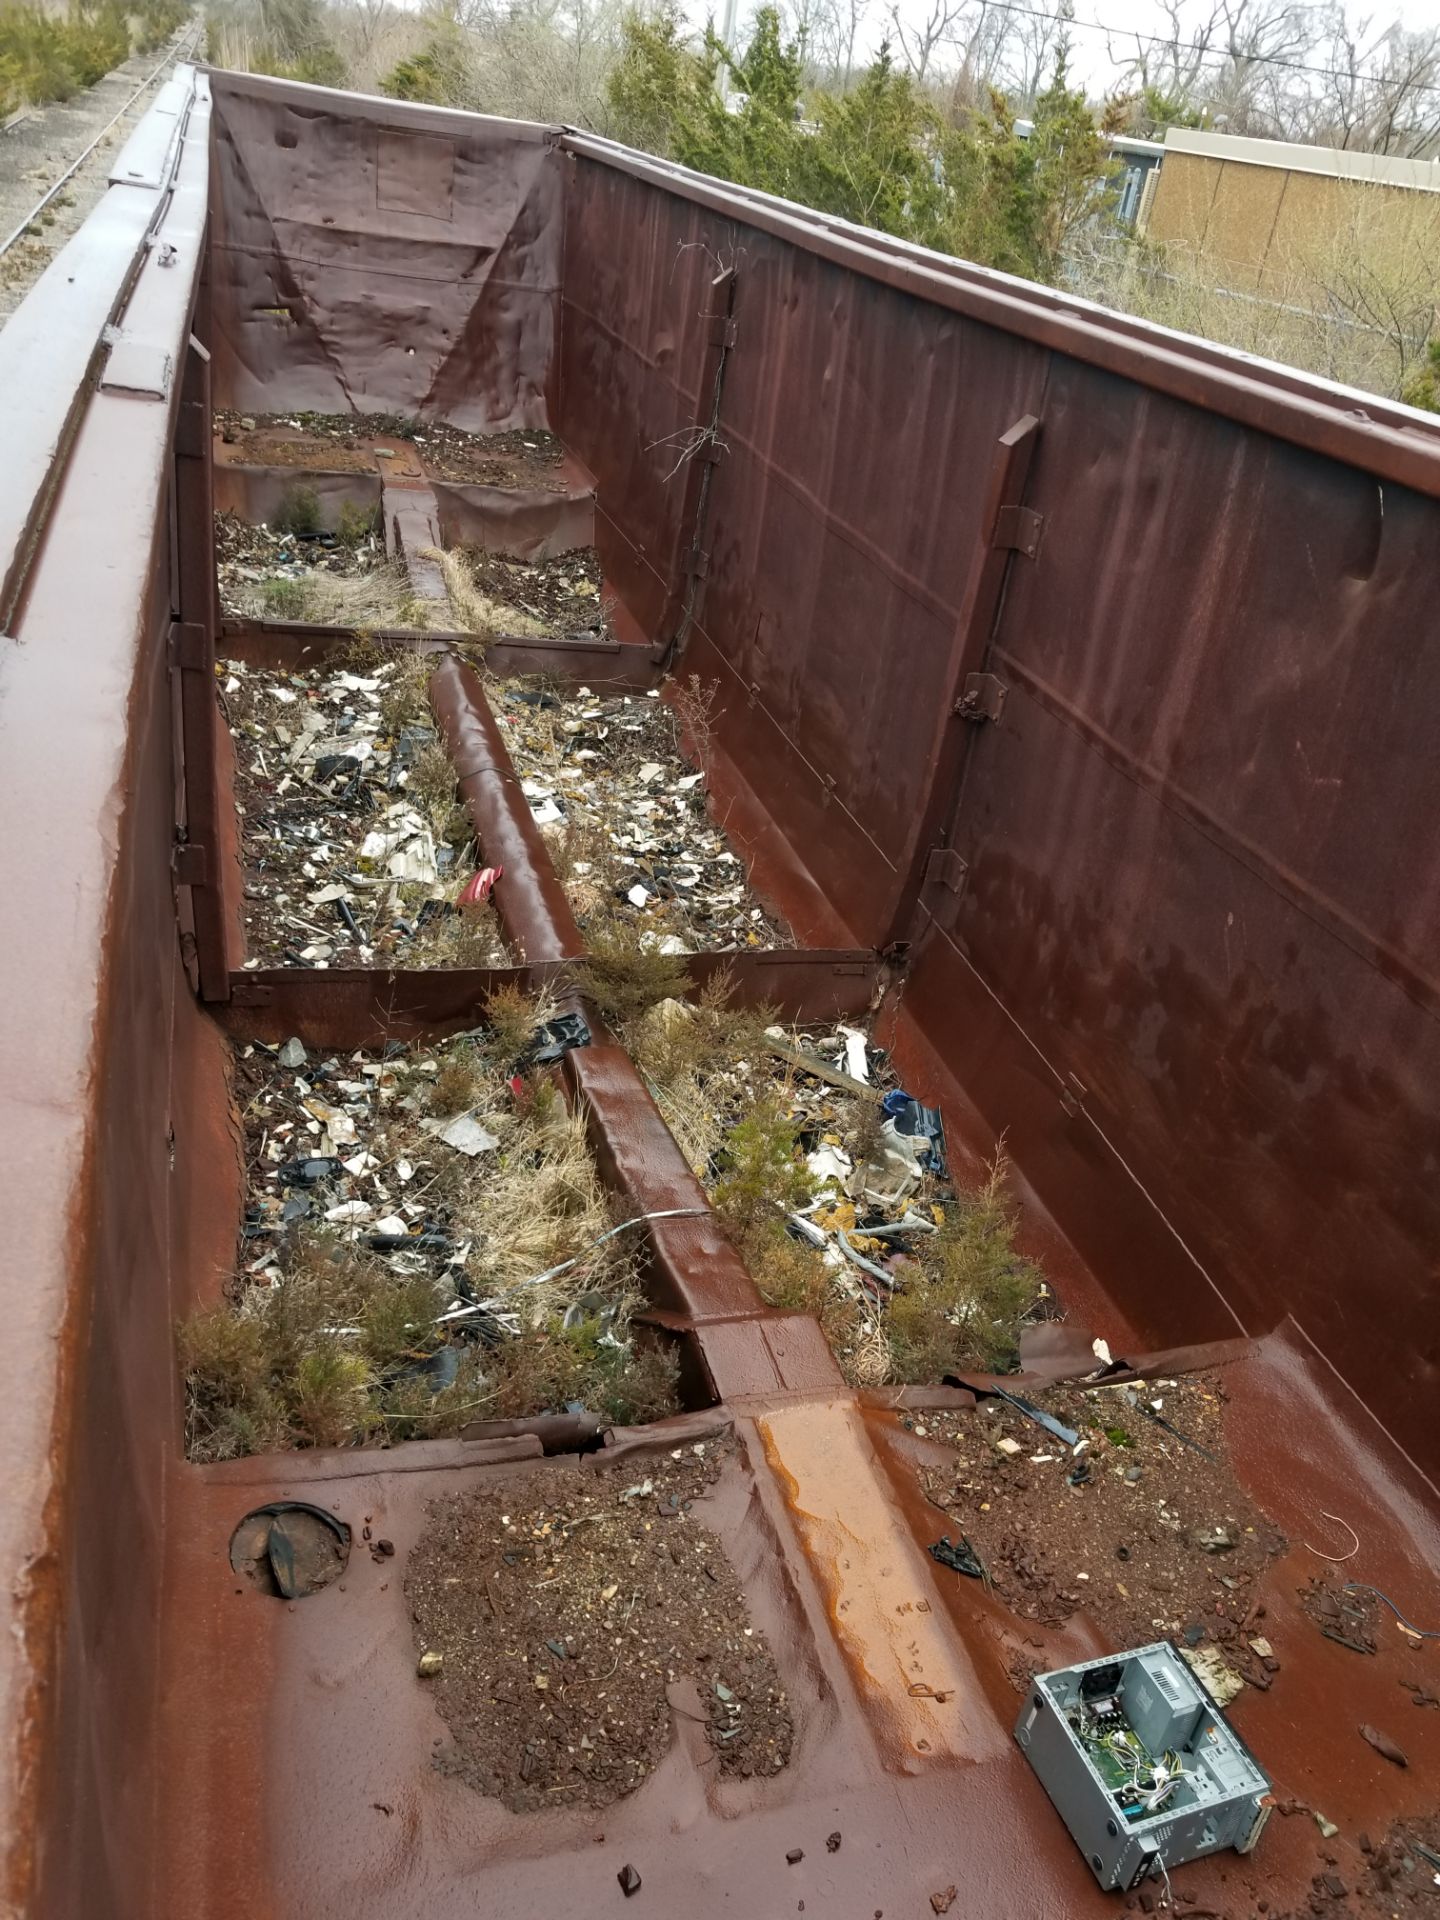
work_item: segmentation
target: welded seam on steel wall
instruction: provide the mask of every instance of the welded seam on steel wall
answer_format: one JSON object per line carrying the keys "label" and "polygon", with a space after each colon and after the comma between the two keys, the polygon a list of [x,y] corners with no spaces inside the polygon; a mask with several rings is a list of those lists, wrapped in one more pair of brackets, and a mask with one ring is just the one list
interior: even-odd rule
{"label": "welded seam on steel wall", "polygon": [[[1215,1294],[1216,1298],[1243,1335],[1249,1338],[1249,1331],[1218,1283],[1156,1198],[1083,1103],[1080,1112],[1187,1257]],[[1055,1080],[1058,1089],[1063,1092],[1069,1089],[1068,1079],[1048,1056],[1023,1023],[996,991],[963,949],[948,933],[932,922],[932,937],[940,937],[972,975]]]}
{"label": "welded seam on steel wall", "polygon": [[1197,831],[1371,969],[1392,982],[1428,1017],[1440,1020],[1440,980],[1427,975],[1414,959],[1376,934],[1332,899],[1316,890],[1247,837],[1231,827],[1159,769],[1136,757],[1008,650],[997,643],[992,654],[1048,713],[1132,784]]}
{"label": "welded seam on steel wall", "polygon": [[[773,461],[766,452],[740,432],[728,419],[723,432],[727,444],[733,440],[760,468],[771,483],[777,485],[810,513],[817,522],[860,558],[881,572],[896,590],[931,617],[947,621],[954,611],[946,601],[928,592],[921,581],[897,564],[885,548],[868,539],[858,527],[827,512],[817,493]],[[644,359],[630,342],[616,338],[616,346],[644,365]],[[572,303],[575,311],[590,319],[587,310]],[[615,523],[609,514],[604,515],[613,527]],[[677,397],[689,398],[677,389]]]}

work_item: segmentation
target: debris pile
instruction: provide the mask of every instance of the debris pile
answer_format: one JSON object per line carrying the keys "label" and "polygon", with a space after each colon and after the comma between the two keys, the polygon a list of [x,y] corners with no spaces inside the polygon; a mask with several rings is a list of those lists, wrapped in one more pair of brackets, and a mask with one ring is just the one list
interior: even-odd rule
{"label": "debris pile", "polygon": [[471,827],[425,699],[426,663],[421,655],[367,656],[361,650],[348,665],[312,665],[290,673],[225,662],[218,668],[236,754],[236,791],[245,873],[246,965],[445,967],[507,964],[493,911],[483,898],[464,898],[476,871]]}
{"label": "debris pile", "polygon": [[1245,1683],[1267,1690],[1281,1665],[1265,1632],[1265,1605],[1257,1599],[1258,1581],[1287,1543],[1241,1490],[1227,1461],[1221,1383],[1204,1375],[1140,1383],[1053,1386],[1020,1398],[986,1394],[973,1412],[906,1415],[917,1436],[949,1445],[954,1461],[921,1469],[921,1485],[954,1534],[959,1531],[978,1562],[979,1574],[1017,1615],[1053,1628],[1082,1608],[1115,1647],[1171,1637],[1222,1703]]}
{"label": "debris pile", "polygon": [[[782,1770],[790,1756],[794,1728],[779,1674],[723,1546],[700,1518],[704,1496],[721,1471],[729,1442],[697,1442],[625,1471],[540,1470],[523,1480],[438,1501],[405,1575],[419,1658],[432,1661],[427,1681],[452,1739],[436,1756],[436,1767],[520,1813],[573,1805],[603,1807],[632,1791],[658,1766],[671,1745],[675,1711],[700,1720],[721,1774],[764,1777]],[[675,1687],[689,1682],[688,1708],[672,1702]]]}
{"label": "debris pile", "polygon": [[844,1373],[858,1386],[900,1381],[935,1383],[962,1364],[992,1370],[1015,1366],[1020,1328],[1052,1304],[1042,1274],[1018,1252],[1003,1156],[978,1190],[957,1189],[946,1160],[942,1117],[898,1086],[888,1058],[857,1026],[805,1031],[779,1025],[768,1013],[733,1006],[730,984],[722,974],[691,1003],[671,997],[620,1023],[620,1031],[668,1123],[769,1304],[816,1314]]}
{"label": "debris pile", "polygon": [[247,1193],[236,1280],[227,1305],[195,1316],[181,1328],[192,1458],[216,1458],[295,1445],[379,1444],[452,1432],[471,1419],[583,1410],[625,1425],[675,1411],[673,1358],[632,1338],[634,1222],[614,1220],[578,1118],[568,1112],[545,1068],[578,1035],[544,1007],[509,990],[491,999],[485,1028],[430,1046],[313,1057],[297,1038],[274,1050],[248,1046],[237,1063],[247,1152]]}
{"label": "debris pile", "polygon": [[252,525],[227,512],[216,516],[217,575],[222,613],[225,617],[338,626],[354,630],[448,628],[455,624],[449,612],[414,596],[404,566],[388,560],[368,515],[348,507],[342,510],[340,534],[322,532],[314,494],[297,488],[286,511],[292,526]]}
{"label": "debris pile", "polygon": [[426,474],[431,478],[514,489],[557,491],[564,486],[559,471],[564,452],[552,433],[524,428],[482,437],[443,422],[389,414],[328,415],[306,412],[281,415],[243,415],[235,411],[215,410],[214,432],[225,444],[236,447],[239,463],[260,466],[289,466],[317,471],[382,471],[386,456],[372,444],[378,439],[407,441],[414,447]]}
{"label": "debris pile", "polygon": [[610,637],[610,601],[604,592],[600,564],[593,548],[530,561],[482,549],[452,549],[443,556],[447,585],[461,625],[469,629],[521,636],[600,640]]}
{"label": "debris pile", "polygon": [[680,750],[680,716],[659,694],[600,696],[583,687],[572,692],[501,683],[494,702],[514,762],[581,927],[602,937],[612,922],[660,953],[791,945],[790,935],[765,909],[750,887],[747,869],[707,813],[705,772],[688,765]]}
{"label": "debris pile", "polygon": [[[1399,1912],[1440,1914],[1440,1817],[1401,1822],[1377,1844],[1362,1832],[1357,1843],[1364,1863],[1355,1891],[1358,1902],[1348,1909],[1354,1913],[1391,1919]],[[1338,1898],[1336,1894],[1332,1886],[1325,1891]]]}

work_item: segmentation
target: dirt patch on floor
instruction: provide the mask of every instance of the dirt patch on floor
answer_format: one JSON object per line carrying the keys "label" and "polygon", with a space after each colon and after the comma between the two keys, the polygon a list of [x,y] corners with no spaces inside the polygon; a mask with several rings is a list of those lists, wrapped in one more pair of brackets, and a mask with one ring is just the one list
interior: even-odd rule
{"label": "dirt patch on floor", "polygon": [[1399,1822],[1381,1837],[1360,1833],[1356,1847],[1323,1846],[1318,1851],[1318,1870],[1313,1876],[1305,1905],[1272,1914],[1271,1920],[1397,1920],[1403,1915],[1440,1915],[1440,1817]]}
{"label": "dirt patch on floor", "polygon": [[302,416],[256,418],[218,410],[214,416],[214,433],[225,445],[236,447],[236,463],[258,467],[285,467],[322,472],[377,472],[380,463],[352,420],[345,435],[308,431],[301,423]]}
{"label": "dirt patch on floor", "polygon": [[777,1773],[790,1757],[794,1730],[781,1679],[764,1638],[751,1624],[744,1594],[720,1540],[703,1524],[704,1496],[720,1472],[729,1444],[701,1442],[652,1461],[587,1477],[547,1470],[497,1490],[483,1489],[438,1501],[405,1580],[422,1668],[440,1659],[429,1685],[452,1740],[435,1758],[438,1768],[521,1813],[575,1804],[602,1808],[633,1790],[658,1766],[672,1742],[674,1714],[693,1710],[672,1699],[671,1688],[690,1680],[719,1773],[743,1777]]}
{"label": "dirt patch on floor", "polygon": [[1001,1400],[987,1399],[973,1412],[908,1417],[916,1432],[954,1448],[954,1464],[921,1468],[922,1487],[939,1512],[937,1531],[973,1551],[987,1583],[1020,1617],[1057,1627],[1082,1608],[1117,1649],[1170,1637],[1197,1659],[1219,1659],[1248,1683],[1266,1689],[1280,1668],[1267,1640],[1256,1584],[1286,1542],[1241,1490],[1228,1462],[1223,1420],[1224,1386],[1217,1376],[1188,1376],[1181,1380],[1089,1389],[1071,1385],[1031,1391],[1026,1398],[1078,1436],[1074,1447]]}
{"label": "dirt patch on floor", "polygon": [[793,945],[788,929],[766,907],[751,886],[747,868],[708,811],[706,773],[682,752],[683,717],[657,695],[612,695],[500,681],[492,691],[494,709],[580,926],[591,934],[613,922],[660,953]]}
{"label": "dirt patch on floor", "polygon": [[582,548],[560,555],[530,561],[468,547],[447,552],[446,579],[453,603],[465,613],[464,626],[476,630],[532,637],[607,639],[611,636],[611,598],[605,594],[599,561],[593,549]]}
{"label": "dirt patch on floor", "polygon": [[378,438],[405,440],[414,446],[428,477],[515,490],[563,491],[564,484],[559,471],[564,452],[555,436],[542,431],[518,430],[492,435],[474,435],[442,422],[420,421],[407,416],[360,414],[326,415],[303,412],[286,415],[246,415],[230,410],[215,410],[214,431],[221,440],[237,449],[236,458],[246,465],[337,471],[383,472],[386,462],[371,443]]}
{"label": "dirt patch on floor", "polygon": [[425,469],[433,477],[459,483],[480,484],[514,490],[563,491],[564,485],[559,470],[564,454],[560,443],[552,434],[538,430],[518,430],[487,436],[472,436],[443,423],[427,423],[411,436],[419,449]]}
{"label": "dirt patch on floor", "polygon": [[1399,1823],[1383,1839],[1373,1843],[1369,1835],[1361,1834],[1358,1844],[1365,1863],[1363,1872],[1356,1876],[1359,1901],[1336,1907],[1334,1888],[1321,1876],[1317,1891],[1329,1899],[1331,1913],[1347,1912],[1365,1916],[1367,1920],[1393,1920],[1394,1914],[1413,1912],[1440,1914],[1440,1816]]}
{"label": "dirt patch on floor", "polygon": [[381,658],[356,648],[340,663],[285,672],[222,662],[222,692],[235,750],[248,965],[448,967],[505,965],[509,960],[490,905],[457,901],[475,871],[476,844],[425,697],[429,661],[411,653]]}

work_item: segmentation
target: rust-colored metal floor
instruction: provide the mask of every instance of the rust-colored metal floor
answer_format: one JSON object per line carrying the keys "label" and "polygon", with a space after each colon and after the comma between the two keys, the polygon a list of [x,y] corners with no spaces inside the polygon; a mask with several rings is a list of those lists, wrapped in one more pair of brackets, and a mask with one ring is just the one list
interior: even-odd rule
{"label": "rust-colored metal floor", "polygon": [[[914,1441],[893,1413],[862,1412],[847,1398],[800,1398],[737,1410],[737,1452],[705,1514],[723,1537],[788,1686],[798,1733],[790,1768],[766,1782],[720,1783],[707,1771],[705,1739],[679,1711],[669,1759],[635,1795],[603,1811],[516,1817],[431,1767],[443,1727],[415,1670],[402,1573],[430,1501],[464,1474],[513,1475],[526,1467],[467,1468],[464,1442],[175,1470],[169,1593],[185,1634],[173,1645],[163,1704],[169,1772],[161,1791],[172,1912],[389,1920],[621,1911],[618,1869],[633,1863],[644,1882],[634,1911],[698,1916],[808,1912],[859,1920],[928,1913],[928,1895],[956,1884],[964,1911],[1015,1920],[1112,1912],[1009,1735],[1019,1702],[1003,1671],[1022,1627],[972,1585],[938,1570],[922,1551],[935,1526],[912,1479]],[[1433,1686],[1440,1653],[1413,1649],[1387,1621],[1378,1655],[1366,1659],[1324,1639],[1296,1605],[1296,1589],[1322,1564],[1297,1542],[1335,1543],[1321,1509],[1348,1517],[1363,1545],[1346,1570],[1424,1611],[1440,1537],[1419,1485],[1375,1434],[1355,1426],[1303,1341],[1282,1330],[1227,1366],[1229,1435],[1242,1480],[1293,1541],[1264,1584],[1265,1631],[1281,1663],[1271,1692],[1242,1694],[1231,1717],[1272,1778],[1281,1807],[1252,1858],[1222,1855],[1176,1872],[1176,1895],[1225,1917],[1301,1907],[1329,1855],[1353,1885],[1357,1835],[1434,1807],[1440,1715],[1416,1710],[1397,1680],[1417,1672]],[[292,1605],[261,1595],[231,1574],[225,1550],[232,1526],[250,1506],[281,1495],[312,1499],[395,1540],[396,1560],[377,1564],[358,1551],[339,1585]],[[1022,1624],[1054,1666],[1102,1649],[1078,1620],[1060,1634]],[[1364,1721],[1387,1729],[1411,1757],[1401,1772],[1358,1737]],[[906,1692],[917,1678],[954,1695],[944,1705]],[[1327,1843],[1309,1808],[1340,1828]]]}

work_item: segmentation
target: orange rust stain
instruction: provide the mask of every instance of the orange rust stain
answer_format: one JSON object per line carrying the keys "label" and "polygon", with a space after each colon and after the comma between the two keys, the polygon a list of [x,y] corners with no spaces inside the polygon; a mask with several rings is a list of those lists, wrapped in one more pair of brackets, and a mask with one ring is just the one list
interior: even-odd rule
{"label": "orange rust stain", "polygon": [[934,1599],[928,1565],[897,1508],[858,1410],[848,1401],[798,1403],[757,1417],[756,1427],[795,1519],[799,1536],[825,1600],[838,1645],[849,1662],[881,1748],[898,1769],[912,1773],[927,1761],[984,1758],[996,1741],[971,1664]]}

